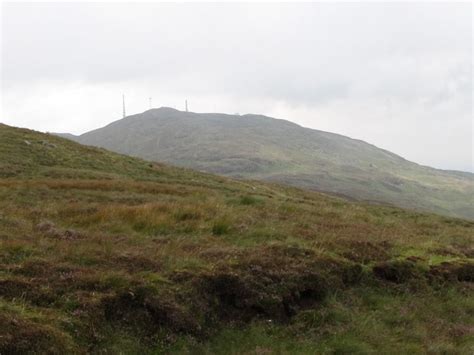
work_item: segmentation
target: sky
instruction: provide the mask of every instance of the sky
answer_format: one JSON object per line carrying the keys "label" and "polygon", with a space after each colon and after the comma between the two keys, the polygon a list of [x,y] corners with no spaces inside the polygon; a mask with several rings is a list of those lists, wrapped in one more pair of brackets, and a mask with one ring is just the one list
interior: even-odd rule
{"label": "sky", "polygon": [[248,3],[233,4],[162,3],[3,3],[1,10],[1,123],[50,132],[83,133],[122,118],[122,94],[125,94],[127,115],[148,110],[150,96],[154,107],[168,106],[184,110],[184,101],[188,100],[190,112],[256,113],[292,121],[306,127],[338,133],[369,142],[418,163],[444,169],[473,171],[473,46],[472,23],[473,11],[471,3],[300,3],[296,4]]}

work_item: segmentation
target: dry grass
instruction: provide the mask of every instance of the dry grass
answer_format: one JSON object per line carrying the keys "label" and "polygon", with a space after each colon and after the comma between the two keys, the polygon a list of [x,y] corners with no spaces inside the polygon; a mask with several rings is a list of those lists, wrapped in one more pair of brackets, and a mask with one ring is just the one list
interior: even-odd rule
{"label": "dry grass", "polygon": [[[474,296],[472,291],[474,222],[386,207],[352,203],[336,198],[286,187],[255,182],[234,181],[181,169],[171,168],[76,145],[54,137],[48,137],[74,162],[86,148],[89,160],[97,158],[96,168],[90,160],[76,177],[73,167],[60,168],[63,160],[47,160],[49,165],[34,164],[0,181],[0,320],[9,326],[0,328],[0,352],[126,352],[189,351],[199,347],[203,353],[320,352],[387,352],[388,346],[405,343],[407,352],[467,352],[473,345]],[[40,134],[12,129],[8,141],[16,142]],[[9,155],[19,154],[11,142]],[[241,342],[228,341],[233,337]]]}

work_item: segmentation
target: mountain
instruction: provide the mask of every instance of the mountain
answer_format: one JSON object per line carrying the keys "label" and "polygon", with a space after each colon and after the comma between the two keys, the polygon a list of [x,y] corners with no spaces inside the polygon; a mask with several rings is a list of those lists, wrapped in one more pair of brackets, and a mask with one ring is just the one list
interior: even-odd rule
{"label": "mountain", "polygon": [[245,178],[271,181],[344,196],[354,199],[394,205],[418,210],[431,211],[446,215],[474,219],[474,174],[468,173],[438,170],[410,162],[392,153],[364,142],[336,134],[305,128],[287,121],[259,115],[245,115],[203,114],[179,111],[169,108],[151,110],[116,121],[102,128],[71,138],[83,144],[102,147],[117,152],[150,160],[171,163],[175,165],[237,178]]}
{"label": "mountain", "polygon": [[60,137],[69,139],[73,140],[77,139],[77,136],[73,134],[67,133],[51,133],[53,134]]}
{"label": "mountain", "polygon": [[41,354],[122,353],[126,354],[189,353],[211,354],[352,353],[402,353],[470,353],[474,344],[472,334],[474,255],[474,223],[464,220],[348,201],[333,196],[262,182],[231,179],[151,162],[76,143],[58,136],[0,125],[0,354]]}

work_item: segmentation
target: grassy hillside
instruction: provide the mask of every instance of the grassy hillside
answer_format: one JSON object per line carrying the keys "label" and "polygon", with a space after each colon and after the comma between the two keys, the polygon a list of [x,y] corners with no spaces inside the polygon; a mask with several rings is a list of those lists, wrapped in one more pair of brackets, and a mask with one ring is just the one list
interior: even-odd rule
{"label": "grassy hillside", "polygon": [[0,353],[196,353],[200,354],[335,353],[472,353],[474,349],[474,248],[474,222],[344,201],[334,197],[255,181],[238,181],[148,162],[85,146],[51,135],[0,125]]}
{"label": "grassy hillside", "polygon": [[219,114],[200,114],[183,112],[168,108],[161,108],[147,111],[112,123],[105,127],[87,133],[74,139],[83,144],[100,146],[113,151],[150,160],[166,162],[181,166],[238,178],[248,178],[283,183],[295,186],[347,196],[359,200],[379,202],[417,210],[435,212],[446,215],[474,219],[474,174],[444,171],[417,165],[394,154],[361,141],[335,134],[304,128],[290,122],[257,115],[238,116]]}

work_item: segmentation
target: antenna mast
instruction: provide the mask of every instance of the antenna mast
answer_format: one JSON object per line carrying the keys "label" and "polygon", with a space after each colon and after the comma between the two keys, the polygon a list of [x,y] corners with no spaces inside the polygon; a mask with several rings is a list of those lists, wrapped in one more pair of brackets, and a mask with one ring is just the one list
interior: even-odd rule
{"label": "antenna mast", "polygon": [[123,115],[124,119],[126,117],[125,102],[125,96],[123,93],[122,97],[123,101]]}
{"label": "antenna mast", "polygon": [[185,111],[188,112],[188,103],[186,99],[185,102]]}
{"label": "antenna mast", "polygon": [[149,109],[153,108],[152,107],[152,97],[149,97]]}

